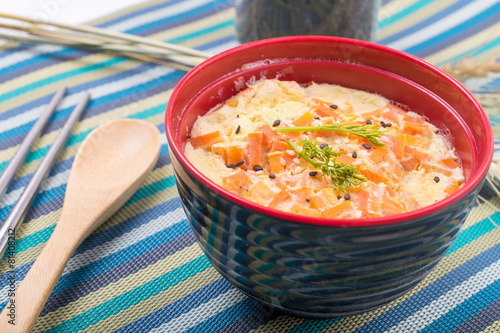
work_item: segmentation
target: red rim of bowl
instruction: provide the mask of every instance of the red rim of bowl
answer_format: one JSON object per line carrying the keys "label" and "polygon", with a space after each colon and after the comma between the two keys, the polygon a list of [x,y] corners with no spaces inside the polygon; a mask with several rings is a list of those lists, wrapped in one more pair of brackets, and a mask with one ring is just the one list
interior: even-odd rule
{"label": "red rim of bowl", "polygon": [[[170,106],[174,103],[168,102],[165,117],[166,133],[170,148],[183,167],[206,186],[228,200],[246,208],[271,217],[298,223],[323,226],[342,227],[363,227],[392,224],[421,218],[435,213],[458,201],[472,191],[484,178],[489,168],[489,163],[478,164],[476,170],[471,175],[469,179],[459,190],[448,197],[432,205],[410,212],[378,218],[344,219],[332,219],[317,217],[312,217],[285,212],[260,205],[242,198],[224,189],[211,181],[194,167],[185,156],[175,136],[177,129],[172,128],[173,124],[167,120],[172,118],[173,108]],[[337,37],[315,36],[292,36],[267,39],[244,44],[222,52],[208,59],[193,69],[183,77],[172,92],[169,101],[176,99],[178,93],[187,82],[200,71],[234,53],[243,52],[250,48],[283,42],[300,41],[338,42],[355,44],[395,55],[418,64],[426,69],[435,73],[452,83],[461,94],[479,111],[481,123],[486,130],[484,136],[490,144],[485,150],[488,156],[482,158],[483,161],[491,161],[493,154],[493,136],[492,129],[486,114],[479,103],[468,90],[452,77],[436,67],[413,55],[381,45],[364,41]]]}

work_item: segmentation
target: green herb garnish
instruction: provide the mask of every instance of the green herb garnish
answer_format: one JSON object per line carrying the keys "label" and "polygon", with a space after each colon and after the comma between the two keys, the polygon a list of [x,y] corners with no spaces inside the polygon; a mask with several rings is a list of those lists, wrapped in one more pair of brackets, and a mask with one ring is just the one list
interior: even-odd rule
{"label": "green herb garnish", "polygon": [[366,125],[355,124],[349,125],[344,125],[340,123],[335,124],[318,126],[289,127],[282,127],[274,129],[275,132],[284,132],[307,131],[332,131],[336,132],[349,133],[363,138],[367,140],[371,143],[376,146],[386,146],[378,140],[384,132],[383,131],[379,131],[380,125],[376,124]]}
{"label": "green herb garnish", "polygon": [[305,138],[303,138],[298,141],[303,145],[301,150],[292,142],[288,139],[287,143],[299,156],[319,170],[325,175],[331,177],[332,185],[335,190],[339,190],[346,191],[348,187],[355,187],[359,186],[361,182],[365,182],[366,180],[354,166],[343,163],[338,163],[335,159],[343,153],[339,152],[335,152],[331,147],[326,147],[321,149],[317,146],[317,142],[312,142]]}

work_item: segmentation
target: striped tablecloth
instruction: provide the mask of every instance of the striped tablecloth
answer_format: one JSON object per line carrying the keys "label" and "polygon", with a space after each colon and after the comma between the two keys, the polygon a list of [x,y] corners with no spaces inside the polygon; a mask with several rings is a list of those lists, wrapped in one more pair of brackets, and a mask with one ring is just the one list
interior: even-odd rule
{"label": "striped tablecloth", "polygon": [[[187,223],[176,189],[164,134],[163,115],[170,93],[184,73],[157,65],[76,50],[47,46],[7,45],[0,48],[0,170],[4,168],[54,92],[63,84],[70,86],[68,95],[36,144],[6,195],[0,199],[0,219],[4,219],[83,92],[90,89],[92,101],[44,183],[17,235],[15,273],[17,284],[21,281],[48,239],[60,214],[66,184],[73,159],[81,142],[90,131],[106,121],[119,118],[144,119],[156,125],[163,135],[161,155],[155,168],[142,187],[121,210],[100,227],[77,249],[38,319],[34,331],[65,332],[341,332],[500,332],[500,199],[494,197],[492,191],[485,189],[453,246],[434,271],[411,292],[390,304],[371,312],[349,317],[326,320],[313,320],[283,315],[253,301],[236,290],[212,268],[196,243]],[[468,59],[473,63],[481,63],[500,56],[500,4],[498,0],[387,0],[382,2],[379,18],[378,42],[412,53],[438,65]],[[238,45],[233,29],[235,11],[231,0],[153,0],[91,23],[97,26],[181,44],[214,53]],[[487,77],[467,80],[466,84],[484,103],[498,134],[500,74],[490,73]],[[0,262],[0,305],[5,307],[9,285],[6,261]]]}

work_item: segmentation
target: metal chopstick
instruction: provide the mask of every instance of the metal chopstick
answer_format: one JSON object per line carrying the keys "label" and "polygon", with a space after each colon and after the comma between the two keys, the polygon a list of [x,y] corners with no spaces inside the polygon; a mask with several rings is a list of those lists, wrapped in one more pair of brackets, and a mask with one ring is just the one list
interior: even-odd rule
{"label": "metal chopstick", "polygon": [[63,85],[56,93],[53,97],[43,113],[33,126],[21,144],[15,155],[6,167],[0,176],[0,196],[4,194],[19,168],[24,161],[34,142],[39,136],[48,121],[52,115],[58,104],[68,89]]}
{"label": "metal chopstick", "polygon": [[53,144],[40,164],[40,165],[32,177],[18,200],[3,223],[0,229],[0,260],[3,258],[10,235],[15,234],[15,230],[18,225],[23,219],[34,198],[40,184],[47,174],[59,152],[65,144],[70,133],[74,125],[85,108],[90,98],[90,94],[87,92],[74,109]]}

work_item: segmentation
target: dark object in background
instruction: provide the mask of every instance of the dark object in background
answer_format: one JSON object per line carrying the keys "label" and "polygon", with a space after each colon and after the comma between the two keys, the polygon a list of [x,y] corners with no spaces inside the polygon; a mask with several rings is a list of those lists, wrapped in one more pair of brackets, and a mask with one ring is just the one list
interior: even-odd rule
{"label": "dark object in background", "polygon": [[238,39],[243,43],[274,37],[298,35],[317,35],[334,36],[373,41],[376,28],[376,21],[380,0],[236,0],[236,28]]}

